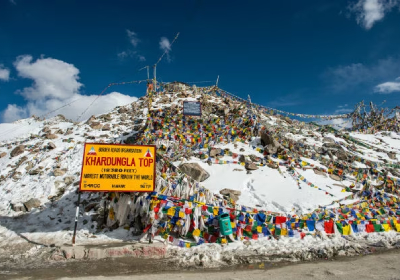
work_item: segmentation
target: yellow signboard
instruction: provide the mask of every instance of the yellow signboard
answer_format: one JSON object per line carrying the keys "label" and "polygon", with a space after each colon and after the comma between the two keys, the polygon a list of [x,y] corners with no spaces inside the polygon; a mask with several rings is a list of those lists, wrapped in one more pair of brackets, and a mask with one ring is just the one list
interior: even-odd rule
{"label": "yellow signboard", "polygon": [[156,150],[156,146],[108,144],[90,143],[85,143],[80,184],[80,191],[103,191],[126,192],[149,192],[154,191],[155,184]]}

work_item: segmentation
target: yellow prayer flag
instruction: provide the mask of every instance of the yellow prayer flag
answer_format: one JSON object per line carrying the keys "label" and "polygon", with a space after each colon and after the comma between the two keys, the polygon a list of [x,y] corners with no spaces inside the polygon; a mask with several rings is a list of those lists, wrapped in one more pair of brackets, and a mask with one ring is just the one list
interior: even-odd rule
{"label": "yellow prayer flag", "polygon": [[172,207],[167,210],[167,215],[172,216],[176,215],[175,214],[175,208],[172,208]]}
{"label": "yellow prayer flag", "polygon": [[350,226],[351,225],[346,225],[344,226],[343,227],[343,235],[349,235],[351,231]]}
{"label": "yellow prayer flag", "polygon": [[215,216],[219,215],[218,214],[218,210],[219,210],[216,206],[213,210],[214,217]]}
{"label": "yellow prayer flag", "polygon": [[387,233],[388,230],[389,232],[391,228],[389,224],[382,224],[382,226]]}

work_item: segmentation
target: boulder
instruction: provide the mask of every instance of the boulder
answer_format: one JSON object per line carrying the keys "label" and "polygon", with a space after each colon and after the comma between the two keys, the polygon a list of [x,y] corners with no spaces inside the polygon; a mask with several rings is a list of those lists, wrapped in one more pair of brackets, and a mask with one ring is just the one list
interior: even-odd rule
{"label": "boulder", "polygon": [[33,198],[24,203],[25,208],[26,206],[27,211],[29,211],[33,208],[38,208],[41,204],[39,199]]}
{"label": "boulder", "polygon": [[56,146],[53,142],[49,142],[47,145],[47,148],[50,149],[55,149],[56,147]]}
{"label": "boulder", "polygon": [[186,174],[195,180],[201,182],[205,180],[210,176],[208,172],[203,169],[198,163],[184,163],[179,166],[179,169]]}
{"label": "boulder", "polygon": [[47,139],[55,139],[59,137],[55,134],[48,133],[50,134],[46,134],[44,137]]}
{"label": "boulder", "polygon": [[16,212],[26,212],[26,209],[23,203],[19,202],[17,203],[11,203],[11,209]]}
{"label": "boulder", "polygon": [[245,160],[245,156],[244,155],[240,155],[239,158],[239,162],[243,163],[247,160]]}
{"label": "boulder", "polygon": [[91,124],[90,122],[90,127],[93,129],[102,129],[103,125],[99,122],[92,122]]}
{"label": "boulder", "polygon": [[313,169],[314,173],[318,175],[320,175],[326,177],[327,177],[326,173],[317,169]]}
{"label": "boulder", "polygon": [[24,145],[20,145],[18,146],[11,151],[10,156],[12,157],[17,156],[21,154],[25,151],[25,147]]}
{"label": "boulder", "polygon": [[102,129],[103,131],[107,131],[111,130],[111,128],[110,124],[107,124],[103,126]]}
{"label": "boulder", "polygon": [[64,182],[67,186],[73,183],[75,179],[75,177],[73,176],[67,176],[64,178]]}
{"label": "boulder", "polygon": [[277,163],[273,162],[269,162],[268,161],[267,166],[273,169],[278,169],[279,165]]}
{"label": "boulder", "polygon": [[28,165],[24,168],[28,171],[31,170],[34,166],[33,162],[29,161],[27,164]]}
{"label": "boulder", "polygon": [[29,175],[36,175],[40,173],[40,169],[33,169],[35,170],[30,170],[29,173]]}
{"label": "boulder", "polygon": [[236,201],[238,200],[240,195],[241,195],[241,191],[229,189],[227,188],[224,189],[219,192],[224,196],[228,197],[233,200]]}
{"label": "boulder", "polygon": [[215,156],[220,154],[222,150],[219,148],[214,148],[212,149],[211,149],[210,153],[210,157],[215,157]]}
{"label": "boulder", "polygon": [[96,119],[97,118],[93,115],[87,120],[86,124],[90,124],[89,125],[95,121]]}
{"label": "boulder", "polygon": [[121,107],[118,109],[118,113],[123,114],[121,113],[126,113],[130,110],[129,109],[125,107]]}
{"label": "boulder", "polygon": [[6,152],[2,152],[1,154],[0,152],[0,158],[2,158],[6,156],[8,154]]}
{"label": "boulder", "polygon": [[324,137],[323,140],[324,143],[330,143],[334,144],[335,142],[332,138],[328,137]]}
{"label": "boulder", "polygon": [[111,114],[108,114],[100,116],[106,121],[111,121],[112,119],[112,118]]}
{"label": "boulder", "polygon": [[396,157],[396,153],[392,152],[388,152],[387,154],[390,159],[394,160],[398,159]]}
{"label": "boulder", "polygon": [[346,152],[343,150],[341,149],[336,152],[336,156],[337,156],[339,160],[344,160],[344,161],[348,160],[348,156]]}
{"label": "boulder", "polygon": [[260,160],[260,158],[254,155],[249,155],[249,157],[251,160],[251,161],[255,162],[259,162]]}
{"label": "boulder", "polygon": [[340,176],[333,174],[329,174],[329,177],[334,180],[337,181],[342,181],[342,178]]}
{"label": "boulder", "polygon": [[270,144],[273,144],[274,140],[274,139],[271,135],[267,134],[264,130],[261,134],[261,144],[264,146],[266,146]]}
{"label": "boulder", "polygon": [[49,127],[46,126],[46,128],[45,126],[42,130],[43,133],[47,133],[51,131]]}
{"label": "boulder", "polygon": [[54,169],[53,173],[54,171],[54,176],[61,176],[65,174],[67,172],[61,169],[57,168],[58,169]]}
{"label": "boulder", "polygon": [[255,163],[251,162],[252,163],[248,162],[245,164],[246,171],[247,170],[257,170],[258,168]]}

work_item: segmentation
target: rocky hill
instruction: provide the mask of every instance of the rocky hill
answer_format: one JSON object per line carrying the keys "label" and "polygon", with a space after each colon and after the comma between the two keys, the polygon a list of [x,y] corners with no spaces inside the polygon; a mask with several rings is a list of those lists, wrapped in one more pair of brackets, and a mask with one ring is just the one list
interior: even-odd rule
{"label": "rocky hill", "polygon": [[[336,231],[350,230],[354,233],[366,228],[366,220],[377,220],[382,227],[376,227],[375,231],[390,229],[396,231],[396,222],[400,213],[398,207],[399,184],[400,134],[392,131],[380,131],[373,134],[346,131],[289,118],[263,107],[246,102],[216,87],[199,88],[177,83],[166,85],[156,93],[151,93],[131,104],[116,108],[107,114],[92,117],[84,122],[72,122],[60,115],[43,121],[34,117],[7,124],[0,124],[0,245],[0,250],[26,242],[21,236],[40,244],[56,244],[69,243],[71,239],[84,146],[84,142],[140,144],[157,144],[157,180],[155,193],[82,193],[77,240],[82,243],[94,243],[106,240],[129,240],[149,232],[155,237],[183,247],[189,247],[209,242],[225,243],[231,241],[219,235],[218,214],[229,213],[234,233],[231,240],[256,239],[267,236],[281,236],[298,237],[324,230],[324,222],[334,221]],[[182,116],[182,101],[198,101],[202,103],[202,117]]]}

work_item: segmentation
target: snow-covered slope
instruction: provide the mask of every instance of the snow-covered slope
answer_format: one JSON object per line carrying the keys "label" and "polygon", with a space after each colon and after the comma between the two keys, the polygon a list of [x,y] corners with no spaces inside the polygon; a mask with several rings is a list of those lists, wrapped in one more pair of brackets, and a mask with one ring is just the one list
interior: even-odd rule
{"label": "snow-covered slope", "polygon": [[[204,202],[212,201],[213,197],[224,199],[218,192],[225,189],[242,191],[235,204],[255,209],[299,217],[325,206],[329,208],[358,201],[365,184],[359,177],[367,173],[369,185],[382,185],[381,172],[395,180],[399,179],[400,136],[393,132],[380,132],[375,134],[347,133],[289,119],[279,115],[271,115],[249,109],[242,102],[210,93],[210,88],[189,89],[162,92],[154,96],[151,104],[146,96],[131,104],[116,108],[108,114],[93,117],[84,122],[73,123],[60,116],[45,120],[30,118],[10,124],[0,124],[0,248],[16,243],[25,241],[20,235],[40,243],[66,243],[71,238],[83,152],[84,142],[123,143],[155,143],[161,149],[166,149],[164,157],[176,166],[186,163],[197,163],[211,176],[197,185],[212,191]],[[118,230],[98,232],[102,217],[104,197],[102,193],[83,193],[79,222],[78,241],[87,243],[108,240],[131,239],[136,227],[129,227],[125,213],[118,212],[118,205],[111,202],[114,211],[124,221]],[[203,117],[179,119],[177,115],[165,113],[181,110],[182,102],[200,100],[203,104]],[[280,144],[278,153],[266,152],[278,147],[264,148],[263,132],[268,134]],[[226,152],[211,156],[210,151],[218,148]],[[162,195],[174,196],[176,189],[167,190]],[[29,199],[34,207],[25,213]],[[244,156],[243,164],[239,162],[240,156]],[[372,169],[377,169],[375,173],[368,173]],[[252,163],[257,168],[248,168]],[[196,191],[186,196],[196,195]],[[166,172],[167,177],[174,174]],[[397,191],[390,194],[397,196]],[[115,225],[107,221],[109,226]]]}

